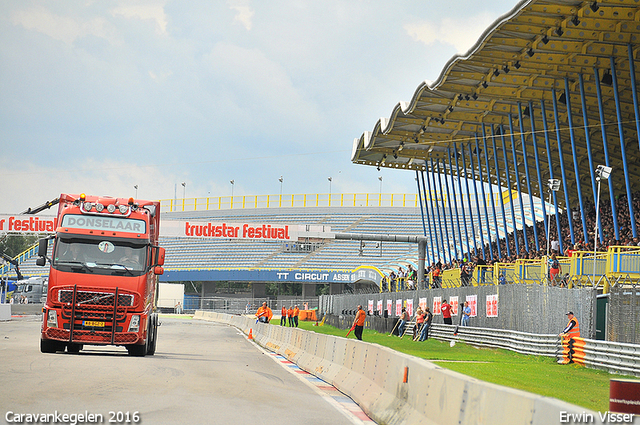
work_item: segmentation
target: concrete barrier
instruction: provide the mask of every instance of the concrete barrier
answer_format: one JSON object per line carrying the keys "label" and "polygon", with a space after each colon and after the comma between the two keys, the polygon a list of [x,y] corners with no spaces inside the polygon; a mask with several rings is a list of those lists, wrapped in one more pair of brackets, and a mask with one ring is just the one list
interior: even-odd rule
{"label": "concrete barrier", "polygon": [[598,413],[555,399],[541,396],[481,381],[440,367],[428,361],[375,344],[305,331],[299,329],[255,323],[255,319],[218,313],[204,312],[193,317],[230,324],[246,333],[251,329],[255,341],[263,347],[282,355],[308,372],[333,385],[356,402],[376,422],[388,424],[459,424],[463,425],[496,424],[512,425],[516,424],[543,425],[561,422],[561,411],[570,414],[592,414],[593,423],[601,423]]}

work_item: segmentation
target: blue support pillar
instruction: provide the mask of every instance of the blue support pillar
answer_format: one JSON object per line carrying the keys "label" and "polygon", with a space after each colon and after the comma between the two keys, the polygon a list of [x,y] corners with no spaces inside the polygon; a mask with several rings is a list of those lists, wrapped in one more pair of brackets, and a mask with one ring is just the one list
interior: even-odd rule
{"label": "blue support pillar", "polygon": [[[466,171],[463,167],[463,172],[464,176],[461,176],[458,159],[458,150],[456,145],[454,145],[454,153],[456,168],[458,171],[458,185],[463,213],[462,215],[464,228],[465,238],[467,248],[467,252],[470,256],[471,252],[467,225],[466,216],[467,214],[464,213],[464,197],[462,187],[462,177],[467,181],[467,195],[469,198],[468,184],[468,180],[466,177]],[[457,203],[456,205],[456,212],[457,210]],[[468,259],[471,260],[471,258]]]}
{"label": "blue support pillar", "polygon": [[494,256],[493,252],[491,231],[489,219],[488,215],[487,202],[486,195],[484,187],[484,179],[482,171],[482,163],[480,155],[480,151],[479,144],[478,135],[476,132],[475,137],[475,146],[478,164],[478,168],[480,185],[482,194],[483,205],[485,216],[485,220],[489,242],[488,244],[489,246],[490,257],[493,262]]}
{"label": "blue support pillar", "polygon": [[517,225],[513,195],[508,158],[503,126],[501,124],[500,129],[501,141],[502,143],[503,157],[506,173],[507,188],[509,195],[509,200],[512,220],[513,232],[513,236],[516,253],[514,254],[519,255],[519,243],[517,231]]}
{"label": "blue support pillar", "polygon": [[[547,159],[549,166],[549,178],[554,179],[553,165],[551,155],[551,151],[549,135],[549,131],[544,100],[541,100],[541,112],[545,137],[545,142],[547,154]],[[558,238],[560,245],[560,252],[563,252],[563,249],[561,233],[561,228],[558,214],[559,212],[557,194],[554,190],[552,194],[555,211],[555,219]],[[565,191],[567,190],[564,186],[561,190]]]}
{"label": "blue support pillar", "polygon": [[447,261],[447,251],[445,247],[445,241],[443,236],[442,223],[440,213],[440,208],[438,200],[438,193],[436,188],[436,184],[434,170],[433,161],[434,160],[430,159],[431,173],[431,177],[433,185],[434,191],[436,194],[435,200],[436,208],[436,212],[438,223],[438,227],[440,239],[439,247],[442,246],[442,261],[446,263]]}
{"label": "blue support pillar", "polygon": [[[438,172],[438,182],[442,200],[443,198],[442,211],[442,217],[444,222],[444,226],[446,241],[446,247],[445,249],[449,263],[452,263],[451,246],[451,242],[449,236],[449,226],[447,220],[447,216],[446,212],[445,205],[450,205],[450,200],[447,192],[447,196],[445,199],[445,190],[443,190],[442,181],[441,177],[444,172],[444,166],[441,170],[440,165],[440,161],[436,161]],[[445,179],[445,185],[446,183],[446,177]]]}
{"label": "blue support pillar", "polygon": [[[611,167],[608,150],[608,143],[607,139],[606,126],[600,82],[599,72],[597,68],[594,67],[596,90],[598,101],[601,132],[603,143],[603,149],[605,157],[605,166]],[[616,240],[620,240],[618,220],[617,217],[617,209],[615,201],[615,194],[612,179],[608,179],[610,202],[612,213],[612,217],[614,225],[614,232]],[[600,240],[603,241],[602,231],[602,227],[600,227]]]}
{"label": "blue support pillar", "polygon": [[425,216],[422,199],[421,188],[421,183],[419,179],[419,172],[417,168],[416,170],[416,177],[417,189],[419,200],[420,210],[421,214],[421,218],[423,229],[423,236],[427,236],[425,220]]}
{"label": "blue support pillar", "polygon": [[524,130],[522,112],[521,105],[522,104],[518,103],[518,111],[521,141],[523,156],[523,161],[525,172],[528,194],[531,213],[532,219],[532,226],[534,235],[535,249],[537,251],[539,251],[539,243],[537,231],[537,221],[536,217],[534,204],[533,199],[533,193],[531,184],[531,180],[529,172],[528,161],[528,156],[526,147],[525,134]]}
{"label": "blue support pillar", "polygon": [[[467,198],[469,215],[471,227],[473,241],[474,251],[474,255],[478,256],[477,249],[477,240],[475,230],[475,226],[473,216],[473,212],[471,196],[469,185],[469,179],[466,170],[467,170],[465,158],[465,153],[464,144],[461,144],[461,150],[462,164],[464,172],[465,182],[467,194]],[[480,217],[478,219],[479,223],[478,228],[481,229]]]}
{"label": "blue support pillar", "polygon": [[[535,123],[535,116],[533,107],[533,103],[530,101],[528,105],[529,109],[533,148],[539,189],[539,195],[541,202],[543,218],[544,218],[544,231],[547,232],[548,225],[547,221],[548,219],[546,209],[545,201],[544,190],[547,186],[542,184],[542,176],[540,167],[540,163],[538,150],[537,137],[537,133]],[[548,235],[545,236],[548,238]]]}
{"label": "blue support pillar", "polygon": [[624,179],[626,184],[627,198],[633,238],[637,237],[636,224],[634,214],[632,194],[630,184],[630,179],[628,171],[628,166],[626,156],[626,149],[625,144],[620,102],[619,95],[616,70],[614,58],[610,57],[612,80],[618,125],[618,129],[620,138],[622,161],[623,159]]}
{"label": "blue support pillar", "polygon": [[[589,163],[590,171],[590,178],[592,189],[594,204],[597,197],[596,186],[595,173],[591,143],[591,139],[585,93],[584,84],[584,78],[582,74],[579,74],[579,83],[584,130],[585,134],[585,140]],[[597,214],[598,218],[598,228],[602,229],[601,214]]]}
{"label": "blue support pillar", "polygon": [[[433,215],[433,213],[430,214],[429,209],[427,190],[426,186],[427,184],[424,171],[421,171],[420,175],[422,180],[423,193],[424,197],[425,209],[427,216],[427,223],[431,245],[431,260],[433,261],[434,258],[436,258],[436,251],[437,247],[434,243],[434,239],[435,229],[432,227],[430,219]],[[426,160],[425,162],[425,170],[426,168]]]}
{"label": "blue support pillar", "polygon": [[580,215],[584,237],[584,241],[588,246],[589,240],[588,230],[586,224],[586,216],[584,208],[581,186],[580,180],[579,169],[576,146],[572,115],[571,100],[568,78],[564,77],[566,105],[567,107],[567,118],[569,129],[574,165],[574,170],[576,185],[580,208]]}
{"label": "blue support pillar", "polygon": [[469,144],[468,147],[470,158],[470,166],[472,174],[472,178],[474,186],[474,190],[478,220],[479,224],[478,228],[480,233],[480,239],[481,245],[482,255],[485,260],[487,259],[485,249],[484,236],[483,234],[480,207],[477,188],[477,183],[475,175],[475,169],[473,163],[473,154],[471,144]]}
{"label": "blue support pillar", "polygon": [[521,215],[523,230],[522,228],[524,247],[527,253],[529,249],[528,237],[526,229],[526,218],[525,214],[520,180],[519,173],[519,169],[516,151],[515,146],[515,137],[513,127],[513,119],[511,114],[509,114],[509,118],[510,134],[514,167],[519,203]]}
{"label": "blue support pillar", "polygon": [[[497,258],[498,260],[502,257],[500,243],[500,235],[497,220],[497,216],[495,206],[495,200],[493,190],[492,178],[491,177],[489,160],[487,150],[486,132],[484,124],[482,124],[482,132],[484,155],[487,173],[487,180],[489,184],[489,191],[490,195],[493,218],[494,226],[496,234],[497,254]],[[499,174],[498,177],[499,180]]]}
{"label": "blue support pillar", "polygon": [[[453,201],[454,211],[455,209],[456,225],[451,229],[454,234],[454,244],[455,242],[455,231],[457,228],[458,236],[458,241],[455,246],[457,247],[459,243],[461,254],[465,251],[462,245],[463,238],[462,237],[459,216],[457,201],[458,196],[456,196],[456,186],[454,180],[456,179],[453,175],[453,169],[452,165],[450,148],[447,148],[447,151],[449,163],[449,171],[451,178],[451,188],[453,192],[453,196],[451,198]],[[458,255],[456,250],[456,252],[456,258]],[[452,221],[453,223],[453,216]]]}
{"label": "blue support pillar", "polygon": [[[502,216],[504,233],[505,237],[505,243],[507,256],[511,257],[511,253],[509,239],[509,231],[507,226],[505,210],[504,203],[504,198],[503,194],[502,189],[503,188],[500,176],[500,168],[498,160],[497,153],[496,137],[494,126],[491,127],[492,133],[492,138],[493,158],[495,166],[495,170],[497,178],[497,183],[499,190],[499,204],[500,202]],[[499,237],[498,239],[498,245],[500,242]]]}
{"label": "blue support pillar", "polygon": [[[556,129],[556,133],[561,171],[563,185],[566,185],[567,181],[563,155],[561,136],[560,131],[559,116],[557,104],[557,98],[555,89],[552,89],[554,116],[554,120]],[[569,225],[571,245],[575,244],[575,240],[571,207],[569,200],[568,190],[565,187],[564,194],[565,194],[566,210]],[[563,238],[559,234],[559,240],[561,245],[560,252],[563,253]]]}
{"label": "blue support pillar", "polygon": [[640,146],[640,114],[638,98],[636,81],[635,74],[635,66],[633,54],[632,45],[628,43],[628,57],[629,61],[631,90],[632,91],[636,124],[636,128],[638,141]]}

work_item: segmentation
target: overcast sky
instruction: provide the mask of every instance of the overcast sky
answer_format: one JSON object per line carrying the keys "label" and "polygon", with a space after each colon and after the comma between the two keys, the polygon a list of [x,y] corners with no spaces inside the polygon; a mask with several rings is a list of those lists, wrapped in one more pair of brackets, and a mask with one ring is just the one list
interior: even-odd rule
{"label": "overcast sky", "polygon": [[229,196],[234,179],[234,196],[278,194],[282,175],[282,194],[329,193],[328,177],[332,177],[331,193],[378,193],[383,176],[383,193],[415,193],[414,171],[382,170],[350,163],[353,140],[373,128],[379,117],[388,117],[398,102],[410,100],[421,81],[437,79],[445,64],[455,53],[464,54],[491,23],[516,5],[516,0],[376,1],[285,0],[253,1],[228,0],[142,1],[69,0],[61,1],[1,0],[0,5],[0,213],[16,213],[57,197],[61,192],[133,197],[137,184],[139,198],[157,200],[183,196],[182,182],[186,182],[185,197]]}

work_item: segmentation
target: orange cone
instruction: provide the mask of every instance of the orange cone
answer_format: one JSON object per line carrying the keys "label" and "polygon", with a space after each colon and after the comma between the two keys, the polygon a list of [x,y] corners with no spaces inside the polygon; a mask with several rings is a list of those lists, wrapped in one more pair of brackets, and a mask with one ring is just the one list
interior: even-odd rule
{"label": "orange cone", "polygon": [[252,331],[251,327],[248,335],[248,339],[251,340],[253,339]]}

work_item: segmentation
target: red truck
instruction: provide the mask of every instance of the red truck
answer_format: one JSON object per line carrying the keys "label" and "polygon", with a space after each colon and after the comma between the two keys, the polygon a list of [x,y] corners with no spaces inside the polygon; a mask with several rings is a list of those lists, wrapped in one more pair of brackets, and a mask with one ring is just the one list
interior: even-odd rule
{"label": "red truck", "polygon": [[[44,307],[40,349],[43,353],[51,353],[66,350],[71,353],[77,353],[86,345],[112,345],[125,346],[131,356],[153,355],[156,348],[158,317],[155,311],[157,276],[163,274],[165,250],[158,246],[160,215],[160,202],[119,198],[62,194],[59,201],[55,235],[40,241],[36,265],[43,266],[49,261],[50,269],[47,299]],[[54,239],[51,258],[47,257],[49,239]]]}

